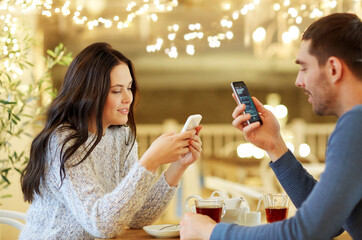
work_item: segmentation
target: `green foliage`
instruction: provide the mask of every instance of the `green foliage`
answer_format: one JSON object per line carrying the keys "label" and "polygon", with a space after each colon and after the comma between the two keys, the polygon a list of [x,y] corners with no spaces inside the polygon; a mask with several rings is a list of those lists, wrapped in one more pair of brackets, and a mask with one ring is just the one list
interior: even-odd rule
{"label": "green foliage", "polygon": [[72,60],[72,53],[67,53],[66,49],[61,42],[54,50],[48,50],[43,62],[44,66],[44,72],[39,78],[35,79],[33,75],[35,67],[29,60],[33,45],[33,40],[26,33],[27,30],[23,27],[20,31],[25,37],[20,38],[14,31],[5,31],[6,27],[9,29],[12,27],[11,20],[0,21],[0,39],[4,39],[0,43],[0,176],[0,198],[10,197],[11,195],[5,193],[5,189],[10,185],[9,175],[13,172],[21,173],[25,166],[28,160],[29,146],[16,146],[16,142],[27,137],[30,141],[33,137],[34,131],[28,132],[34,125],[45,111],[47,105],[56,95],[56,90],[52,87],[51,70],[57,65],[68,66]]}

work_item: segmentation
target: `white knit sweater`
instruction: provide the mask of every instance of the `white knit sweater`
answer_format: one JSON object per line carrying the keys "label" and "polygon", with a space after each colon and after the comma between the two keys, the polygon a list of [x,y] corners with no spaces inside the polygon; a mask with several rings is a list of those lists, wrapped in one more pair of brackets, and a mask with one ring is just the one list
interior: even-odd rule
{"label": "white knit sweater", "polygon": [[[131,131],[128,127],[108,128],[102,139],[87,159],[76,167],[66,167],[66,176],[60,188],[60,163],[59,153],[62,142],[69,132],[58,131],[52,136],[47,153],[49,165],[46,171],[45,178],[41,185],[41,196],[36,195],[27,213],[26,224],[20,235],[19,239],[77,239],[110,238],[121,232],[124,227],[138,228],[152,223],[160,216],[176,191],[175,187],[168,186],[163,173],[156,182],[156,176],[138,163],[137,143],[135,143],[130,153],[126,158],[132,144],[126,145],[126,140]],[[87,142],[70,158],[69,164],[73,164],[79,161],[84,153],[84,149],[95,136],[91,135]]]}

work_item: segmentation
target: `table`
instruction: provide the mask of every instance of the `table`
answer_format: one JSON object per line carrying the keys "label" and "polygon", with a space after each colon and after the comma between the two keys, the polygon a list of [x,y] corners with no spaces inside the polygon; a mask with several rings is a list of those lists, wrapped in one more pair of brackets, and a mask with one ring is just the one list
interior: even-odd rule
{"label": "table", "polygon": [[[142,229],[126,229],[122,235],[112,239],[113,240],[154,240],[158,239],[163,240],[176,240],[180,239],[179,237],[171,238],[156,238],[152,236],[147,233]],[[95,239],[100,240],[102,240],[101,239],[97,238]],[[103,240],[105,240],[106,239],[102,239]],[[110,238],[109,240],[111,240]]]}
{"label": "table", "polygon": [[[126,229],[122,236],[119,236],[115,238],[112,239],[115,240],[153,240],[157,239],[164,240],[176,240],[180,239],[179,237],[173,238],[156,238],[146,233],[144,230],[140,229]],[[344,232],[344,233],[336,238],[333,239],[337,240],[348,240],[353,239],[347,234],[349,233]]]}

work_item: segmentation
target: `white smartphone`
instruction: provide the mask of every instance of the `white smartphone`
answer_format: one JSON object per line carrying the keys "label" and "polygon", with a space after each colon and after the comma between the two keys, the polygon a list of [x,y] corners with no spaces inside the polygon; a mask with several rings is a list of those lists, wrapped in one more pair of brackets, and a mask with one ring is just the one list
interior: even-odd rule
{"label": "white smartphone", "polygon": [[189,130],[193,129],[198,126],[201,121],[202,117],[202,115],[198,114],[194,114],[196,115],[190,115],[186,121],[186,122],[181,132],[181,133]]}

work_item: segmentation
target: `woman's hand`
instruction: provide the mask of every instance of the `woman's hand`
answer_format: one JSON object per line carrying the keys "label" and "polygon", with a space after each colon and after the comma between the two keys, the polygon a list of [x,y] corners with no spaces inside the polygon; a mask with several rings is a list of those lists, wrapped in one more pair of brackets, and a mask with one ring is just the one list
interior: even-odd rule
{"label": "woman's hand", "polygon": [[187,168],[190,165],[196,161],[200,156],[202,150],[201,146],[202,146],[201,140],[199,136],[199,133],[203,126],[199,126],[194,129],[189,131],[194,131],[195,134],[191,136],[192,137],[188,139],[189,144],[188,146],[189,152],[185,154],[177,161],[172,163],[168,168],[165,173],[165,178],[169,185],[172,186],[177,186],[184,172]]}
{"label": "woman's hand", "polygon": [[190,145],[190,141],[196,133],[196,130],[191,130],[186,132],[177,134],[173,133],[168,133],[164,134],[159,137],[152,143],[150,147],[144,154],[140,160],[141,165],[150,171],[154,172],[160,165],[177,161],[183,156],[189,152],[190,152],[189,145]]}
{"label": "woman's hand", "polygon": [[192,213],[186,213],[183,217],[180,222],[180,239],[183,240],[193,240],[197,239],[202,240],[206,240],[210,239],[213,230],[217,223],[214,221],[209,217],[204,215]]}
{"label": "woman's hand", "polygon": [[182,165],[187,167],[193,163],[200,157],[202,149],[202,143],[199,134],[202,128],[202,127],[200,124],[199,126],[195,128],[196,132],[196,134],[192,136],[189,140],[189,144],[188,149],[189,147],[190,152],[182,156],[181,159],[178,160]]}
{"label": "woman's hand", "polygon": [[[278,122],[273,113],[266,109],[258,99],[254,97],[252,97],[254,103],[258,111],[263,122],[263,125],[260,125],[260,122],[256,122],[246,125],[246,121],[251,118],[251,114],[244,114],[245,106],[244,104],[238,105],[235,109],[232,115],[234,119],[232,123],[235,127],[243,132],[246,140],[250,142],[260,148],[264,149],[268,154],[271,160],[274,161],[283,155],[287,150],[287,148],[281,136],[280,131],[280,126]],[[233,95],[234,99],[236,97]]]}

